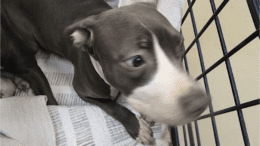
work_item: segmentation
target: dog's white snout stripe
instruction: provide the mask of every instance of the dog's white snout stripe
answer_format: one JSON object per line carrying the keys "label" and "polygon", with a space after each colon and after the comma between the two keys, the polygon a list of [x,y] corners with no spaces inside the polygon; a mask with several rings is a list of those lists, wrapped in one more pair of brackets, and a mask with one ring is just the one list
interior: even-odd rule
{"label": "dog's white snout stripe", "polygon": [[189,77],[186,73],[179,71],[182,69],[177,68],[169,59],[159,44],[157,37],[152,33],[154,47],[157,64],[157,69],[151,81],[147,85],[140,87],[136,88],[131,95],[127,98],[127,102],[136,110],[140,112],[146,116],[151,120],[168,124],[172,125],[176,125],[180,124],[185,123],[191,120],[186,115],[181,104],[180,103],[180,99],[181,95],[188,91],[189,88],[195,84]]}

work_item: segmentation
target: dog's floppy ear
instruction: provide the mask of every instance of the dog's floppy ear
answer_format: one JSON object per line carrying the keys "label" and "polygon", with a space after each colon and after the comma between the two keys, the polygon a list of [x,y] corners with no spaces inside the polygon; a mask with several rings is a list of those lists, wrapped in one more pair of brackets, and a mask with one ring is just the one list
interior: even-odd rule
{"label": "dog's floppy ear", "polygon": [[84,51],[88,51],[92,56],[93,52],[94,36],[93,30],[91,29],[77,29],[70,35],[70,39],[73,43],[73,45],[74,47],[82,49]]}
{"label": "dog's floppy ear", "polygon": [[81,49],[84,51],[86,51],[90,54],[93,55],[93,48],[95,35],[93,30],[95,25],[97,22],[97,18],[96,14],[85,19],[79,21],[69,26],[65,29],[65,33],[67,37],[69,37],[74,47]]}

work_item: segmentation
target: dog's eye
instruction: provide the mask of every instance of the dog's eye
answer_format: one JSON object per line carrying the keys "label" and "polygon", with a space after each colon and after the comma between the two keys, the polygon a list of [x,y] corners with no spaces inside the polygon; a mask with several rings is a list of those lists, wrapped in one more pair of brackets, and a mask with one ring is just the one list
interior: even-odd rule
{"label": "dog's eye", "polygon": [[137,55],[132,58],[126,61],[127,64],[133,67],[137,67],[141,66],[144,62],[143,58],[139,55]]}

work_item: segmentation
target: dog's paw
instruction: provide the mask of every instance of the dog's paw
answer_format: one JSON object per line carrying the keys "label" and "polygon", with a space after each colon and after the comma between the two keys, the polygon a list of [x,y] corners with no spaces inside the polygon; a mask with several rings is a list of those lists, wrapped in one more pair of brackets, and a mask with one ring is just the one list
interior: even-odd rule
{"label": "dog's paw", "polygon": [[145,116],[143,115],[142,114],[140,118],[144,120],[149,126],[149,127],[153,127],[155,124],[156,123],[152,121]]}
{"label": "dog's paw", "polygon": [[0,77],[0,98],[4,98],[13,96],[15,92],[16,88],[15,84],[9,79],[8,78]]}
{"label": "dog's paw", "polygon": [[150,126],[151,123],[147,123],[143,118],[142,116],[136,116],[139,122],[140,127],[139,129],[139,133],[136,139],[137,142],[140,143],[144,144],[145,145],[154,145],[155,141],[154,137],[153,139],[153,134],[151,128],[150,129],[151,124]]}
{"label": "dog's paw", "polygon": [[141,116],[137,116],[131,113],[131,116],[127,116],[129,117],[122,122],[126,130],[131,137],[137,141],[135,142],[141,143],[145,145],[153,145],[155,143],[155,139],[153,138],[153,134],[151,129],[149,125]]}
{"label": "dog's paw", "polygon": [[29,83],[21,78],[16,76],[14,81],[17,88],[18,89],[23,91],[27,91],[31,88],[30,87]]}

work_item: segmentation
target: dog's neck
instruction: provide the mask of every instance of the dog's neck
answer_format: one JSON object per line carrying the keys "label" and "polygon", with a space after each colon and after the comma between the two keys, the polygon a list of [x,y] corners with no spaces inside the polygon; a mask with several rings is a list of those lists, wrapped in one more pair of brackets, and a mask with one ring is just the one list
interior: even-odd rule
{"label": "dog's neck", "polygon": [[90,54],[89,57],[90,55],[90,59],[94,68],[99,75],[104,81],[104,82],[110,86],[110,94],[113,101],[117,96],[119,94],[119,90],[118,90],[111,85],[106,79],[103,72],[102,68],[99,62],[94,59]]}

